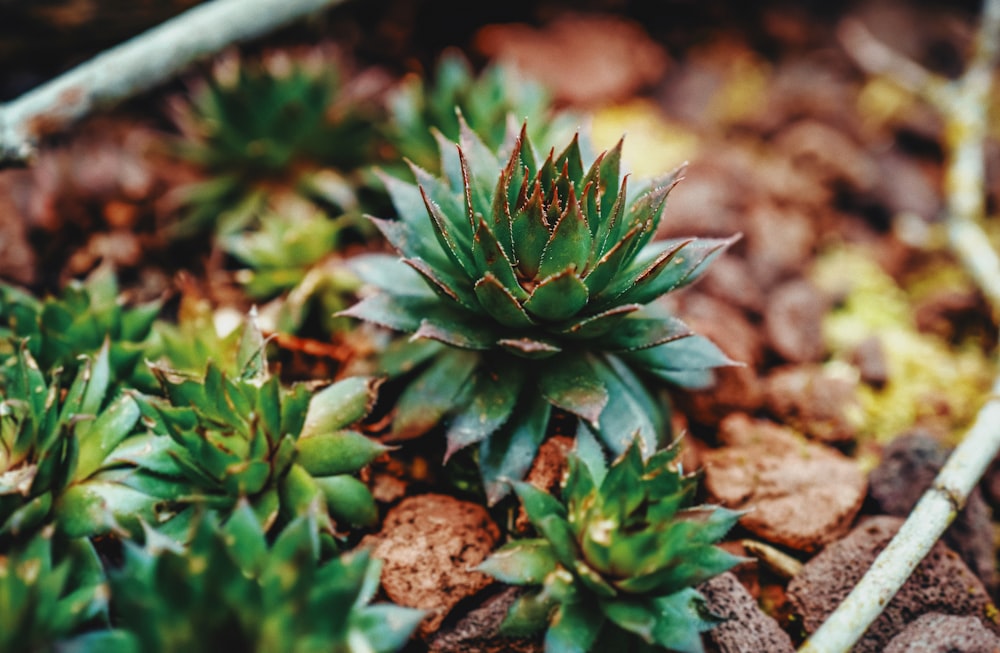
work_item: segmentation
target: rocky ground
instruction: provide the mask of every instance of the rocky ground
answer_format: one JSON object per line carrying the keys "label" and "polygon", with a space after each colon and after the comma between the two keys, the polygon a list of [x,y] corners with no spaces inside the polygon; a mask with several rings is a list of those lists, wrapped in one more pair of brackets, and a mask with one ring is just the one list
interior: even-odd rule
{"label": "rocky ground", "polygon": [[[743,365],[720,371],[714,390],[675,395],[675,429],[685,433],[685,467],[704,469],[704,500],[748,511],[726,545],[752,560],[701,588],[715,611],[732,619],[705,637],[711,651],[790,651],[818,626],[857,581],[926,488],[990,390],[995,325],[982,296],[945,248],[941,232],[943,125],[936,113],[886,80],[862,74],[837,36],[845,25],[864,23],[876,37],[933,69],[949,74],[960,72],[975,25],[975,5],[881,2],[831,5],[762,3],[752,10],[723,3],[588,3],[579,13],[551,3],[520,5],[522,25],[500,10],[470,19],[468,33],[418,32],[430,3],[393,3],[377,18],[362,6],[330,14],[325,33],[343,38],[361,68],[375,64],[388,77],[425,65],[444,44],[463,47],[475,57],[511,59],[552,87],[559,102],[585,114],[595,145],[610,146],[626,130],[625,158],[639,175],[689,162],[684,181],[671,193],[660,237],[743,235],[697,286],[672,299],[677,314]],[[175,250],[157,234],[172,212],[171,190],[194,174],[162,153],[165,97],[177,91],[173,86],[76,127],[43,150],[31,168],[0,173],[0,277],[44,293],[90,270],[101,259],[115,262],[133,298],[190,291],[243,309],[224,257],[210,248]],[[385,561],[383,592],[397,603],[431,610],[413,650],[462,651],[538,650],[537,641],[498,641],[490,634],[517,593],[472,570],[497,544],[501,530],[484,507],[442,494],[419,451],[375,468],[372,481],[385,512],[381,528],[366,537]],[[1000,503],[1000,473],[993,474],[858,646],[857,651],[983,651],[1000,649],[993,511]],[[553,437],[532,471],[532,481],[546,488],[557,483],[568,443]],[[996,207],[1000,148],[988,142],[990,210]],[[339,341],[317,356],[332,370],[352,356]]]}

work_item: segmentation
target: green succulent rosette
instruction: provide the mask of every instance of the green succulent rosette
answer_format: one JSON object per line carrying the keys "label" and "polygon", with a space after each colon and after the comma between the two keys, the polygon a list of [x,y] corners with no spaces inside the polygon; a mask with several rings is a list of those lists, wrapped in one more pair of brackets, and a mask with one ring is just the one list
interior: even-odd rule
{"label": "green succulent rosette", "polygon": [[[62,368],[70,379],[80,363],[81,357],[96,354],[107,340],[114,383],[144,384],[152,380],[139,365],[152,325],[161,308],[161,302],[156,301],[129,308],[123,305],[113,269],[108,265],[101,265],[84,281],[71,281],[59,297],[50,297],[40,300],[13,286],[0,283],[0,362],[16,355],[19,341],[26,341],[28,351],[46,375],[56,368]],[[4,380],[0,367],[0,383]]]}
{"label": "green succulent rosette", "polygon": [[502,160],[466,126],[458,146],[442,150],[443,179],[412,166],[416,184],[384,177],[400,219],[373,221],[403,258],[377,255],[355,258],[354,270],[377,290],[343,313],[412,335],[409,343],[398,346],[382,360],[389,375],[419,369],[399,398],[392,436],[401,439],[419,436],[444,421],[448,455],[475,443],[489,499],[495,501],[507,491],[503,479],[522,479],[545,435],[552,408],[568,411],[593,428],[613,454],[624,452],[637,432],[647,453],[659,449],[668,430],[668,410],[648,381],[663,381],[686,387],[704,387],[712,383],[712,368],[733,363],[713,344],[651,302],[694,281],[734,239],[680,239],[653,241],[669,191],[677,181],[677,172],[647,183],[630,184],[619,172],[621,145],[601,155],[585,170],[577,138],[560,154],[537,159],[524,128],[507,142]]}
{"label": "green succulent rosette", "polygon": [[608,467],[597,444],[584,433],[578,440],[578,453],[571,454],[560,500],[526,483],[515,483],[515,490],[538,537],[510,541],[479,567],[503,582],[532,587],[511,608],[501,630],[518,636],[545,630],[546,653],[579,653],[608,650],[703,652],[700,634],[720,621],[708,611],[695,585],[728,570],[743,560],[714,545],[736,524],[741,514],[718,507],[690,506],[696,487],[696,479],[675,469],[676,446],[658,452],[643,462],[638,441]]}
{"label": "green succulent rosette", "polygon": [[243,335],[236,372],[228,374],[212,361],[202,377],[193,377],[155,365],[152,370],[161,383],[163,396],[134,395],[150,433],[133,441],[132,448],[146,477],[164,482],[171,480],[189,489],[179,502],[186,507],[164,527],[175,537],[185,530],[199,507],[207,507],[226,515],[244,498],[265,525],[287,522],[320,505],[319,523],[327,533],[334,534],[336,525],[369,526],[377,519],[377,509],[367,486],[355,475],[388,448],[348,428],[369,413],[380,381],[369,377],[349,377],[317,391],[315,387],[300,383],[285,389],[278,378],[269,373],[263,354],[264,341],[251,315]]}
{"label": "green succulent rosette", "polygon": [[152,489],[136,483],[135,466],[127,451],[130,438],[137,437],[140,413],[137,403],[128,395],[110,393],[111,378],[110,348],[107,341],[95,357],[83,359],[67,390],[63,388],[58,369],[49,383],[23,342],[15,358],[5,363],[4,384],[0,388],[0,548],[28,537],[50,523],[62,534],[71,537],[94,536],[122,529],[139,533],[139,519],[156,520],[158,512],[169,509],[169,486]]}
{"label": "green succulent rosette", "polygon": [[54,530],[50,527],[38,533],[21,545],[10,549],[0,549],[0,651],[40,652],[45,651],[78,651],[82,653],[117,653],[129,639],[123,632],[109,629],[108,604],[109,600],[108,585],[101,562],[91,545],[84,539],[69,540],[59,544],[54,543]]}
{"label": "green succulent rosette", "polygon": [[370,604],[378,586],[380,565],[363,550],[324,561],[318,536],[315,511],[293,519],[271,543],[256,513],[244,500],[235,508],[223,526],[212,513],[202,514],[193,524],[186,548],[150,533],[144,548],[126,542],[124,565],[111,571],[112,607],[118,624],[130,637],[129,653],[214,653],[221,650],[267,653],[279,651],[291,653],[390,653],[402,648],[424,613],[390,604]]}
{"label": "green succulent rosette", "polygon": [[390,121],[384,130],[400,160],[405,158],[428,170],[439,170],[439,143],[452,143],[460,137],[460,115],[490,148],[500,148],[507,135],[510,120],[518,121],[527,120],[531,125],[531,139],[546,146],[568,139],[578,125],[577,118],[568,112],[556,112],[549,93],[542,85],[508,65],[491,63],[477,76],[465,56],[457,50],[448,50],[441,56],[434,71],[432,84],[428,85],[420,75],[408,76],[389,98]]}
{"label": "green succulent rosette", "polygon": [[290,54],[275,54],[265,61],[250,61],[233,58],[219,62],[214,75],[194,90],[188,102],[179,103],[174,115],[184,137],[176,146],[177,154],[201,169],[207,178],[179,190],[184,217],[173,227],[173,234],[185,238],[207,230],[226,235],[237,232],[261,213],[276,195],[290,194],[342,212],[357,207],[356,187],[363,181],[352,176],[375,155],[374,105],[347,91],[339,70],[328,57],[318,61],[296,58]]}

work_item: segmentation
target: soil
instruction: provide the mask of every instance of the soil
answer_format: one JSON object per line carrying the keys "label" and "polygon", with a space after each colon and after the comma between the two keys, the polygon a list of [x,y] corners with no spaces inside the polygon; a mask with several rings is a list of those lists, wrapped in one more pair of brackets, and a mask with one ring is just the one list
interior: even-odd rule
{"label": "soil", "polygon": [[[980,293],[942,244],[944,133],[936,113],[886,80],[860,72],[836,36],[839,26],[860,20],[882,41],[943,75],[959,74],[975,28],[976,3],[875,1],[865,3],[518,1],[471,9],[453,1],[348,3],[305,27],[285,31],[247,50],[334,38],[362,70],[373,65],[394,80],[409,71],[426,72],[446,45],[464,49],[476,63],[504,56],[551,84],[562,105],[584,113],[597,147],[609,147],[626,130],[625,160],[637,173],[667,170],[688,160],[684,181],[671,193],[659,237],[743,235],[695,286],[664,303],[743,366],[721,369],[711,390],[672,394],[677,427],[686,432],[685,465],[704,469],[704,500],[747,511],[727,545],[743,550],[741,540],[769,545],[803,567],[792,579],[779,577],[765,564],[750,563],[702,587],[714,609],[734,618],[704,639],[709,651],[785,651],[804,640],[846,594],[897,528],[989,393],[997,327]],[[43,295],[111,259],[130,299],[196,294],[218,307],[249,307],[232,276],[233,263],[206,242],[173,243],[162,235],[177,209],[171,192],[197,174],[164,153],[171,127],[166,106],[179,89],[170,85],[68,130],[44,146],[29,169],[0,171],[0,277]],[[450,651],[539,650],[538,642],[497,640],[493,632],[516,594],[474,569],[503,539],[501,526],[527,527],[507,506],[493,513],[438,466],[440,450],[405,443],[391,463],[380,463],[373,476],[384,516],[379,532],[364,539],[384,562],[382,592],[392,601],[430,611],[410,649]],[[1000,464],[996,463],[965,511],[854,651],[997,651],[995,510],[1000,504]],[[551,490],[561,476],[567,441],[552,439],[532,473],[532,482]],[[294,373],[342,371],[355,353],[328,353],[296,363]],[[1000,186],[1000,146],[989,141],[987,204],[995,212]],[[87,49],[66,51],[58,66],[47,49],[44,67],[27,73],[41,78],[81,56]],[[430,16],[455,15],[463,29],[448,29]],[[21,88],[12,72],[0,89]]]}

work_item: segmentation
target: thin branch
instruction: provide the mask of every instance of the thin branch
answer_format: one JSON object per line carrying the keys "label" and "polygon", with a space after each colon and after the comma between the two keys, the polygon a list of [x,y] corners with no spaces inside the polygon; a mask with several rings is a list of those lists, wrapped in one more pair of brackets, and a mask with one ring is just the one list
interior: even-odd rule
{"label": "thin branch", "polygon": [[[955,81],[945,81],[888,49],[858,24],[846,24],[839,34],[846,49],[867,72],[888,76],[937,107],[945,118],[948,158],[945,183],[947,223],[950,245],[990,302],[995,317],[1000,316],[1000,260],[980,225],[984,217],[985,172],[983,146],[987,133],[988,102],[994,68],[1000,55],[1000,0],[985,0],[982,20],[967,73]],[[863,578],[824,623],[799,649],[799,653],[847,653],[876,619],[961,510],[978,481],[1000,449],[1000,375],[994,382],[991,398],[982,407],[974,423],[889,545],[881,552]]]}
{"label": "thin branch", "polygon": [[42,136],[84,116],[98,106],[105,106],[136,94],[168,79],[195,60],[215,53],[234,43],[259,36],[307,15],[340,3],[345,0],[213,0],[189,10],[134,38],[103,53],[16,99],[0,106],[0,164],[19,162],[29,158]]}

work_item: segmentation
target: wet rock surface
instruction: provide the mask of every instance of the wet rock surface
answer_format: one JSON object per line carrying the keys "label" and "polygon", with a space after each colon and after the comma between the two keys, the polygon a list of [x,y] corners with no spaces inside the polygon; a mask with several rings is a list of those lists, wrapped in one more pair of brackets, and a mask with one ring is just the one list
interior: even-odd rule
{"label": "wet rock surface", "polygon": [[[999,630],[995,621],[996,609],[990,601],[984,586],[955,553],[942,543],[938,542],[854,648],[854,653],[882,653],[889,642],[920,615],[935,613],[972,617],[994,632]],[[831,544],[809,561],[787,587],[790,604],[808,634],[814,632],[843,600],[902,525],[903,520],[895,517],[881,516],[865,520],[844,538]]]}
{"label": "wet rock surface", "polygon": [[755,420],[743,414],[735,414],[725,419],[720,427],[719,436],[725,447],[703,453],[705,487],[713,500],[729,507],[748,511],[739,523],[766,541],[804,551],[813,551],[846,533],[863,503],[867,488],[866,478],[853,460],[826,446],[809,442],[789,429],[765,420]]}

